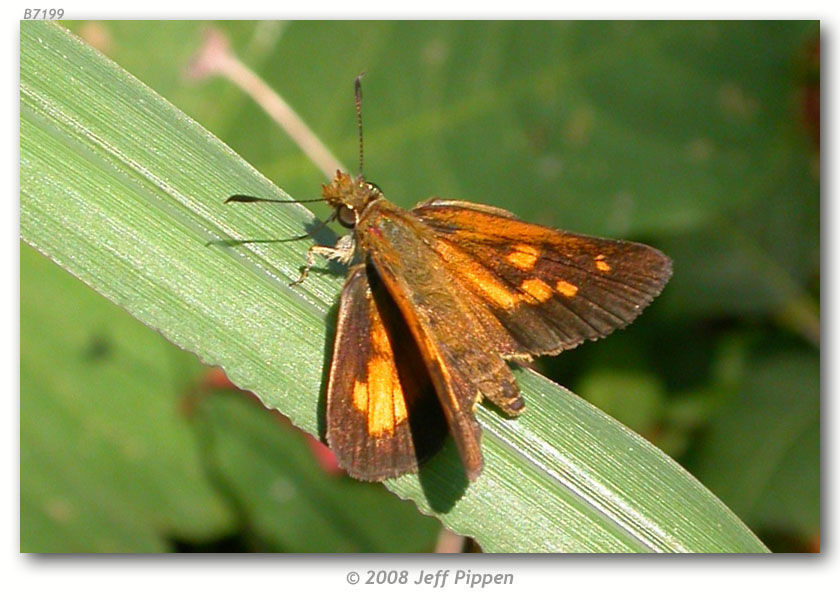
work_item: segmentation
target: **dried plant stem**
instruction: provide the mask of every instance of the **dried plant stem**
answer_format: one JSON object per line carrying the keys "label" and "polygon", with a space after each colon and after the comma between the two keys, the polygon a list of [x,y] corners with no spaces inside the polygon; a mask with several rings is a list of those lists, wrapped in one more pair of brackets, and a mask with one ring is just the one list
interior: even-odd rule
{"label": "dried plant stem", "polygon": [[230,48],[229,42],[221,32],[211,28],[206,34],[204,43],[191,63],[187,73],[188,78],[199,79],[215,75],[226,78],[246,93],[265,110],[268,115],[283,128],[301,149],[324,174],[327,179],[331,179],[337,170],[348,171],[281,96],[274,91],[271,87],[237,58]]}

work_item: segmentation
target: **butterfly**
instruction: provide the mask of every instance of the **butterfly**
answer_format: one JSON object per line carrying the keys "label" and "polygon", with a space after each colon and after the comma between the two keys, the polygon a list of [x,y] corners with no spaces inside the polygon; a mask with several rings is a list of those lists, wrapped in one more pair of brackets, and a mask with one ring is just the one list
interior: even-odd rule
{"label": "butterfly", "polygon": [[[334,209],[331,217],[350,230],[334,247],[312,246],[298,283],[304,280],[317,255],[350,265],[340,298],[336,332],[326,394],[326,438],[339,463],[354,479],[377,481],[416,471],[452,435],[468,479],[475,480],[482,470],[481,431],[475,413],[479,402],[486,399],[511,418],[521,414],[525,406],[508,361],[530,361],[534,356],[556,354],[588,340],[599,339],[633,321],[662,290],[673,272],[670,258],[645,244],[591,237],[524,222],[506,210],[456,199],[432,198],[407,211],[388,201],[376,184],[339,170],[331,182],[322,187],[322,199]],[[356,103],[359,129],[361,174],[361,87],[356,79]]]}

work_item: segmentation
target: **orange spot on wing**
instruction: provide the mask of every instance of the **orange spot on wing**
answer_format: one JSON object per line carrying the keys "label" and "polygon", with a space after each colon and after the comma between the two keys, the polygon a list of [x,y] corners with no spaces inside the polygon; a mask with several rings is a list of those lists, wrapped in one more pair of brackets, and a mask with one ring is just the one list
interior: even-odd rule
{"label": "orange spot on wing", "polygon": [[463,278],[472,290],[485,300],[499,307],[510,310],[521,301],[518,295],[512,291],[490,271],[465,253],[458,250],[449,243],[439,240],[434,247],[447,263],[454,267],[459,276]]}
{"label": "orange spot on wing", "polygon": [[595,257],[595,265],[597,269],[603,272],[607,272],[611,271],[610,265],[603,259],[607,258],[602,254]]}
{"label": "orange spot on wing", "polygon": [[558,280],[555,286],[558,292],[567,297],[574,297],[578,291],[578,287],[564,280]]}
{"label": "orange spot on wing", "polygon": [[393,400],[393,412],[396,424],[398,425],[408,418],[408,412],[401,386],[398,385],[395,389]]}
{"label": "orange spot on wing", "polygon": [[404,396],[393,359],[393,351],[388,337],[378,313],[374,311],[372,315],[370,333],[371,350],[366,368],[367,372],[366,382],[356,381],[353,392],[353,403],[356,409],[367,414],[367,430],[370,435],[375,436],[392,433],[397,425],[407,419],[407,410]]}
{"label": "orange spot on wing", "polygon": [[368,401],[368,394],[367,385],[365,382],[356,380],[353,391],[353,403],[356,409],[362,412],[366,412]]}
{"label": "orange spot on wing", "polygon": [[393,368],[393,364],[379,357],[372,357],[368,365],[368,432],[374,436],[393,432],[395,425],[394,405],[397,395],[403,403],[401,390]]}
{"label": "orange spot on wing", "polygon": [[531,270],[534,266],[537,260],[539,252],[536,248],[525,244],[520,244],[515,246],[513,251],[506,255],[505,260],[509,263],[523,270]]}
{"label": "orange spot on wing", "polygon": [[529,279],[524,281],[520,284],[520,288],[527,294],[526,301],[532,303],[536,302],[540,303],[545,301],[552,297],[554,293],[551,287],[543,281],[539,279]]}
{"label": "orange spot on wing", "polygon": [[[377,310],[371,310],[370,334],[371,352],[372,355],[387,356],[393,354],[390,341],[379,314]],[[375,303],[372,298],[367,301],[371,304]]]}

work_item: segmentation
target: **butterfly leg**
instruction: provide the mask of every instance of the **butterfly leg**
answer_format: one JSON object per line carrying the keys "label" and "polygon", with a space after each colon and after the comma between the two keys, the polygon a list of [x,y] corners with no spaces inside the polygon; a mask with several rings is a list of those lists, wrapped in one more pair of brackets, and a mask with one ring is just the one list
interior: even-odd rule
{"label": "butterfly leg", "polygon": [[315,261],[315,256],[321,256],[328,260],[336,260],[344,264],[348,264],[352,259],[355,254],[355,240],[351,233],[340,238],[335,247],[315,245],[309,248],[307,253],[304,267],[299,278],[289,285],[295,286],[303,282],[306,278]]}

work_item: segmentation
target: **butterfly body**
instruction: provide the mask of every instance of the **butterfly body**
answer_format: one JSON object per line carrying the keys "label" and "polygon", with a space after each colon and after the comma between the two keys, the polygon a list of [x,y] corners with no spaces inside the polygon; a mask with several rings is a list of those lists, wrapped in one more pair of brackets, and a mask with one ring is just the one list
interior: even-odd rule
{"label": "butterfly body", "polygon": [[577,235],[523,222],[502,209],[455,200],[431,199],[408,211],[389,202],[375,185],[340,172],[322,191],[343,224],[353,229],[335,248],[315,247],[311,252],[352,264],[342,294],[327,393],[327,440],[341,465],[355,478],[378,481],[413,471],[441,446],[447,431],[451,432],[469,479],[474,480],[481,472],[480,429],[474,413],[481,399],[487,399],[511,417],[525,409],[507,359],[530,360],[533,355],[556,354],[589,339],[597,339],[632,321],[661,290],[672,272],[669,258],[645,245]]}

